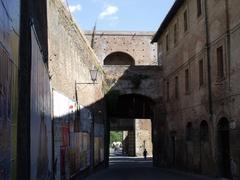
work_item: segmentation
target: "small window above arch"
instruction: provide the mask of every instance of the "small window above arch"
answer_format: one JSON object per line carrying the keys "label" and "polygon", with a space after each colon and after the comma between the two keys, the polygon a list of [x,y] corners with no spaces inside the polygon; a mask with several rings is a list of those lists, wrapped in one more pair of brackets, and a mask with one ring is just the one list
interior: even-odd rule
{"label": "small window above arch", "polygon": [[105,58],[104,61],[104,65],[127,65],[131,66],[135,65],[135,61],[134,61],[133,57],[126,53],[122,52],[115,52],[113,53],[112,53]]}

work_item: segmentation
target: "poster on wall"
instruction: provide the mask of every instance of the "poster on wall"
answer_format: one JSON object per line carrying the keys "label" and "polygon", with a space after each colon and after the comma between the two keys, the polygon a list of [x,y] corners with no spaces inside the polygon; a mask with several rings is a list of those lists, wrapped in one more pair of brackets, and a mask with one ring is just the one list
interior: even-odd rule
{"label": "poster on wall", "polygon": [[[54,127],[54,137],[55,157],[56,163],[56,179],[60,179],[69,178],[80,171],[85,169],[90,166],[90,134],[92,122],[92,116],[91,111],[83,106],[77,106],[76,102],[63,94],[53,89],[53,105]],[[81,120],[80,124],[75,122]],[[78,116],[77,113],[81,113]],[[71,127],[73,126],[79,126],[77,127]]]}
{"label": "poster on wall", "polygon": [[76,116],[75,116],[77,109],[76,102],[63,94],[55,90],[53,90],[53,109],[54,131],[54,141],[55,157],[54,157],[56,164],[56,173],[55,175],[56,179],[68,179],[75,169],[75,163],[71,163],[76,160],[75,155],[75,148],[70,148],[70,144],[74,144],[74,147],[78,145],[76,144],[75,143],[77,138],[74,134],[74,121]]}
{"label": "poster on wall", "polygon": [[50,179],[52,174],[52,137],[51,102],[51,93],[50,82],[47,69],[43,61],[43,57],[38,44],[37,37],[33,26],[31,30],[32,44],[32,58],[31,81],[31,141],[31,145],[30,149],[31,153],[31,179],[35,179],[39,180],[46,179]]}

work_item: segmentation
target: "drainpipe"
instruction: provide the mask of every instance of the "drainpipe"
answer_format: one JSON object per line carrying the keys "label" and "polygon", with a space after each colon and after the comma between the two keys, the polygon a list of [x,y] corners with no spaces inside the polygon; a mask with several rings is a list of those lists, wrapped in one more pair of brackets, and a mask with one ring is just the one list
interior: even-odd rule
{"label": "drainpipe", "polygon": [[206,41],[207,57],[207,65],[208,77],[207,75],[208,81],[208,91],[209,107],[209,119],[211,123],[213,119],[213,115],[212,98],[212,90],[211,83],[212,85],[211,70],[210,53],[210,44],[209,33],[208,16],[208,11],[207,0],[204,1],[205,17],[205,25]]}
{"label": "drainpipe", "polygon": [[225,0],[225,4],[226,18],[226,26],[227,42],[227,51],[228,67],[228,71],[229,87],[229,91],[231,88],[231,82],[230,84],[231,79],[230,74],[231,74],[230,70],[232,69],[230,68],[231,62],[231,45],[230,30],[229,14],[229,0]]}

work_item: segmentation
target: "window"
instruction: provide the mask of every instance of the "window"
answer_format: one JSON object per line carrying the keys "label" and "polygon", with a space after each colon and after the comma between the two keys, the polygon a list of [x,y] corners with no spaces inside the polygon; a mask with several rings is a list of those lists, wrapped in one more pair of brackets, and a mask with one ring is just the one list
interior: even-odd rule
{"label": "window", "polygon": [[199,86],[202,86],[204,83],[204,70],[203,67],[204,69],[203,65],[203,61],[202,58],[199,62]]}
{"label": "window", "polygon": [[188,29],[188,20],[187,9],[184,13],[184,31],[186,32]]}
{"label": "window", "polygon": [[166,51],[170,50],[169,49],[169,35],[167,33],[166,38]]}
{"label": "window", "polygon": [[217,75],[218,79],[223,79],[224,77],[224,63],[223,52],[223,48],[221,45],[218,49],[217,47]]}
{"label": "window", "polygon": [[175,47],[177,43],[177,35],[178,37],[177,30],[177,22],[174,26],[174,43]]}
{"label": "window", "polygon": [[201,16],[202,14],[202,0],[197,0],[197,17]]}
{"label": "window", "polygon": [[179,96],[178,87],[178,76],[176,76],[175,79],[175,97],[177,100]]}
{"label": "window", "polygon": [[189,71],[187,68],[185,71],[185,92],[188,93],[189,93]]}
{"label": "window", "polygon": [[169,89],[169,82],[167,82],[167,90],[166,88],[167,94],[167,100],[168,102],[170,98]]}

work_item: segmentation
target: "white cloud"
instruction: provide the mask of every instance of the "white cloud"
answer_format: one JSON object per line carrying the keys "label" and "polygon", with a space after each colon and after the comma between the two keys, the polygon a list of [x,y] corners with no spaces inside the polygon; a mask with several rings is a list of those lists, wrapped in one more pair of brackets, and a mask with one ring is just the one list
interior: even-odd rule
{"label": "white cloud", "polygon": [[111,5],[109,5],[100,13],[99,18],[102,19],[103,19],[108,16],[111,16],[117,13],[119,9],[117,6]]}
{"label": "white cloud", "polygon": [[69,8],[70,12],[73,13],[79,11],[83,10],[82,9],[82,6],[79,4],[75,5],[70,5]]}
{"label": "white cloud", "polygon": [[117,16],[113,16],[108,19],[110,20],[115,20],[113,21],[118,20],[119,20],[119,17]]}

